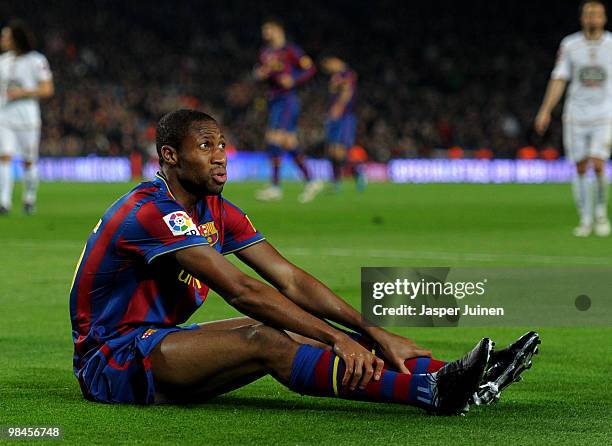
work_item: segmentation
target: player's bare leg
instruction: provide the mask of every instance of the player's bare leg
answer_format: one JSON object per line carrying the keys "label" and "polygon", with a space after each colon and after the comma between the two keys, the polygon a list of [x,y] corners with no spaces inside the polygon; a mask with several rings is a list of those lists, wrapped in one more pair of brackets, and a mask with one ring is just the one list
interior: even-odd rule
{"label": "player's bare leg", "polygon": [[37,163],[26,160],[24,163],[24,176],[23,180],[24,184],[23,197],[23,210],[28,215],[32,215],[35,211],[36,197],[39,180]]}
{"label": "player's bare leg", "polygon": [[595,198],[594,221],[593,229],[596,236],[606,237],[610,235],[611,227],[608,215],[608,191],[609,189],[608,178],[606,170],[606,161],[598,158],[591,158],[591,162],[595,173]]}
{"label": "player's bare leg", "polygon": [[573,190],[577,208],[580,218],[580,222],[573,232],[576,237],[587,237],[591,234],[593,227],[593,191],[592,184],[587,174],[589,163],[589,158],[576,162],[576,175],[573,182]]}
{"label": "player's bare leg", "polygon": [[[261,324],[258,321],[246,316],[198,324],[201,330],[208,331],[215,331],[236,329]],[[405,365],[413,374],[419,365],[421,369],[425,369],[429,372],[434,372],[443,367],[447,363],[430,357],[418,357],[406,360]],[[320,348],[324,350],[331,351],[331,347],[318,341],[312,339],[292,332],[284,331],[289,337],[299,344],[305,344]],[[498,400],[500,392],[509,384],[505,382],[501,389],[496,389],[493,396],[490,400],[489,395],[485,395],[484,392],[491,389],[483,387],[479,391],[481,395],[478,398],[478,404],[488,404],[494,400]],[[247,384],[263,376],[257,373],[243,377],[236,381],[235,386],[226,391],[229,391]],[[378,347],[371,339],[355,334],[355,338],[366,348],[370,350]],[[519,375],[523,370],[513,369],[513,375]],[[382,354],[382,352],[376,351],[376,354],[387,361]],[[427,366],[423,368],[423,361],[427,362]],[[498,363],[497,367],[501,367]]]}
{"label": "player's bare leg", "polygon": [[12,206],[12,198],[14,181],[12,171],[12,155],[0,155],[0,215],[7,214]]}
{"label": "player's bare leg", "polygon": [[[357,388],[361,374],[357,375],[357,367],[351,382],[344,380],[344,364],[333,352],[308,345],[300,345],[283,332],[262,324],[242,325],[249,320],[220,321],[202,329],[170,333],[151,353],[151,364],[156,386],[156,402],[201,401],[242,386],[269,373],[292,390],[304,394],[407,404],[418,406],[437,413],[452,414],[461,411],[476,388],[488,362],[492,344],[490,340],[484,339],[465,357],[444,367],[434,374],[404,374],[386,369],[382,371],[382,381],[395,388],[404,390],[390,394],[384,391],[380,383],[372,381]],[[212,330],[216,327],[235,325],[236,329]]]}
{"label": "player's bare leg", "polygon": [[293,359],[298,349],[299,345],[283,332],[262,324],[253,325],[242,325],[232,329],[221,330],[201,329],[176,332],[170,334],[151,352],[151,364],[156,386],[156,401],[163,402],[193,400],[204,400],[242,386],[269,373],[286,386],[289,381]]}
{"label": "player's bare leg", "polygon": [[[248,326],[261,324],[261,322],[246,316],[242,317],[239,317],[203,323],[198,324],[200,329],[214,331],[227,330],[239,328]],[[331,347],[321,342],[289,331],[284,332],[292,339],[299,344],[307,344],[331,351]]]}

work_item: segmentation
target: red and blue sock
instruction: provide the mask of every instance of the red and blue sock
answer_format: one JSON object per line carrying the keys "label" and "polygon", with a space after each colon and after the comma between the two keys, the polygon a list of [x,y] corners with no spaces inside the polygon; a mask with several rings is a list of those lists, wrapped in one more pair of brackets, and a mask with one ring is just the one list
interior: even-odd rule
{"label": "red and blue sock", "polygon": [[407,404],[427,409],[433,408],[432,398],[434,381],[429,373],[421,373],[405,374],[384,368],[380,380],[376,381],[372,379],[363,390],[358,388],[352,391],[348,386],[342,386],[342,379],[345,369],[343,361],[331,351],[327,351],[310,345],[301,345],[294,359],[289,386],[291,390],[304,394],[316,396],[326,396],[369,401],[387,402]]}
{"label": "red and blue sock", "polygon": [[293,159],[295,163],[301,172],[305,181],[308,182],[311,180],[311,176],[307,166],[304,154],[297,148],[290,150],[289,152]]}
{"label": "red and blue sock", "polygon": [[[278,187],[280,183],[280,175],[281,161],[281,157],[279,156],[274,156],[271,158],[272,172],[272,177],[271,181],[274,186]],[[280,147],[279,150],[281,150]]]}

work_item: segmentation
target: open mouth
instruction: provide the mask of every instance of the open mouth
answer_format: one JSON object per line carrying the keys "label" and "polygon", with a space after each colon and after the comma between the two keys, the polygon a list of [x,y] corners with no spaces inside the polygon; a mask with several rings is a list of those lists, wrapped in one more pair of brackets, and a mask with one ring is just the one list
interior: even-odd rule
{"label": "open mouth", "polygon": [[220,184],[224,184],[227,180],[227,174],[224,172],[220,173],[216,173],[212,175],[213,180],[217,183]]}

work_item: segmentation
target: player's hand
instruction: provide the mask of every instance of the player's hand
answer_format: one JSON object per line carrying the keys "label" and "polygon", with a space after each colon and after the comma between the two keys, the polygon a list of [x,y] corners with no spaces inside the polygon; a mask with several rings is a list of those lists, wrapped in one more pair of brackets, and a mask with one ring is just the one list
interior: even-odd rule
{"label": "player's hand", "polygon": [[334,353],[343,360],[345,367],[345,372],[341,381],[342,386],[348,386],[352,392],[358,387],[363,390],[372,378],[376,381],[380,380],[384,365],[384,361],[373,354],[348,336],[343,336],[340,341],[336,342],[333,347]]}
{"label": "player's hand", "polygon": [[285,89],[289,89],[293,87],[295,83],[291,75],[287,74],[288,73],[284,73],[278,76],[278,81],[279,85]]}
{"label": "player's hand", "polygon": [[549,126],[551,121],[551,116],[550,112],[545,111],[541,111],[536,115],[534,127],[538,135],[543,136]]}
{"label": "player's hand", "polygon": [[28,91],[22,88],[11,88],[7,90],[6,94],[9,101],[11,101],[20,99],[28,97]]}
{"label": "player's hand", "polygon": [[256,78],[256,79],[263,80],[268,78],[270,74],[270,71],[268,67],[263,65],[259,65],[254,68],[254,74]]}
{"label": "player's hand", "polygon": [[389,332],[383,331],[380,335],[376,336],[376,340],[380,346],[382,351],[382,355],[398,370],[403,373],[410,373],[409,369],[405,366],[405,361],[408,359],[423,356],[431,357],[431,350],[425,349],[420,347],[412,340]]}

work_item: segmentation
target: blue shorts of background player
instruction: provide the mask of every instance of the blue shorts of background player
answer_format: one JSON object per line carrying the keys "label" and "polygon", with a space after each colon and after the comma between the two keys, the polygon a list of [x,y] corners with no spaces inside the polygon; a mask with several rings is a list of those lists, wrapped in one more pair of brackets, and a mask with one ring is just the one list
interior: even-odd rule
{"label": "blue shorts of background player", "polygon": [[149,359],[151,352],[160,341],[167,335],[175,331],[198,329],[199,325],[193,324],[185,327],[158,327],[154,326],[140,327],[123,336],[108,341],[100,348],[86,358],[75,371],[84,397],[89,400],[106,403],[117,403],[150,404],[155,402],[155,387]]}
{"label": "blue shorts of background player", "polygon": [[354,114],[349,113],[336,120],[328,120],[326,123],[326,141],[328,145],[341,145],[348,149],[354,146],[356,130],[356,119]]}
{"label": "blue shorts of background player", "polygon": [[292,133],[296,131],[297,127],[298,118],[300,110],[300,101],[297,94],[290,94],[280,95],[275,98],[270,100],[269,105],[269,109],[268,130],[280,130]]}

